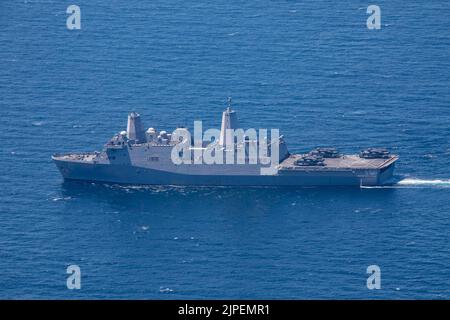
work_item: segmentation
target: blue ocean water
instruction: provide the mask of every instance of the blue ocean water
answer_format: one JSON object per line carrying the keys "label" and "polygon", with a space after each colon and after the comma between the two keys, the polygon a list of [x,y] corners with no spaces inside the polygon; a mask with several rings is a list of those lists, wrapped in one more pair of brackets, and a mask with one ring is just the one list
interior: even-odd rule
{"label": "blue ocean water", "polygon": [[[114,1],[2,0],[0,6],[0,163],[0,298],[146,298],[155,299],[234,298],[353,298],[450,298],[450,11],[449,1],[376,1],[382,12],[382,30],[367,30],[367,1],[194,1],[190,0]],[[347,153],[371,146],[386,146],[401,157],[396,170],[401,183],[389,188],[306,188],[300,189],[141,187],[64,182],[49,157],[56,152],[98,150],[115,133],[125,128],[127,113],[135,109],[143,115],[146,125],[168,130],[202,119],[209,127],[218,127],[227,96],[232,96],[240,121],[246,127],[279,128],[292,152],[306,151],[316,146],[335,146]],[[66,30],[66,7],[71,4],[80,5],[82,30]],[[81,290],[66,289],[66,267],[72,264],[81,266]],[[366,267],[375,264],[381,268],[381,290],[366,289]]]}

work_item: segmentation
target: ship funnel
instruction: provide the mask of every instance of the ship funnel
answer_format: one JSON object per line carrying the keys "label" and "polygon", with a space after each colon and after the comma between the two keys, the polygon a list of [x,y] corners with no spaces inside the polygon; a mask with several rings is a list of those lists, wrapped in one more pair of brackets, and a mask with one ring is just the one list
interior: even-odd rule
{"label": "ship funnel", "polygon": [[228,98],[228,105],[227,109],[223,112],[222,117],[221,129],[219,141],[219,144],[223,146],[226,144],[226,129],[237,129],[239,128],[237,116],[236,112],[231,109],[231,98]]}
{"label": "ship funnel", "polygon": [[135,112],[133,112],[128,115],[127,132],[127,137],[129,140],[133,140],[136,142],[145,142],[145,134],[142,128],[141,118],[139,114]]}

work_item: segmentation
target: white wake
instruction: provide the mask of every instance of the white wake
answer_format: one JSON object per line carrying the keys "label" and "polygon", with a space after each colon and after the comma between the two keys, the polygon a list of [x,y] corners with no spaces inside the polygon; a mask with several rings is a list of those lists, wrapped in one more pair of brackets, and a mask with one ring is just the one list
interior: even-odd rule
{"label": "white wake", "polygon": [[387,185],[375,186],[360,186],[360,188],[365,189],[375,189],[398,188],[450,188],[450,179],[429,179],[407,178],[403,178],[403,179],[396,181],[391,184]]}
{"label": "white wake", "polygon": [[406,178],[397,182],[396,185],[405,186],[435,186],[446,187],[450,187],[450,179],[431,179],[433,180],[426,179]]}

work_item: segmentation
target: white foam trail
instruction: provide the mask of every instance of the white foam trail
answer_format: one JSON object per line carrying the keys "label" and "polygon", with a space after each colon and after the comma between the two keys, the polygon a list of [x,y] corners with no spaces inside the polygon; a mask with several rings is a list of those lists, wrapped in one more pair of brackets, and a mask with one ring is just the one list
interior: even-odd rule
{"label": "white foam trail", "polygon": [[390,185],[374,186],[360,186],[360,188],[365,189],[374,189],[397,188],[450,188],[450,179],[425,179],[409,178],[405,178]]}
{"label": "white foam trail", "polygon": [[406,178],[397,182],[397,185],[408,186],[446,186],[450,187],[450,179],[435,179],[431,180],[423,179],[410,178]]}

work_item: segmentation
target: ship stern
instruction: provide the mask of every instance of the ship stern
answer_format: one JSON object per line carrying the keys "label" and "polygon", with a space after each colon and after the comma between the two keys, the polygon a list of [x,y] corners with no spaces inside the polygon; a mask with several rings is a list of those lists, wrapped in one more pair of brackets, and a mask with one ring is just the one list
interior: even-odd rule
{"label": "ship stern", "polygon": [[378,177],[378,184],[381,185],[390,185],[394,183],[393,174],[394,174],[395,164],[398,159],[398,156],[394,156],[391,158],[383,164],[379,170]]}

